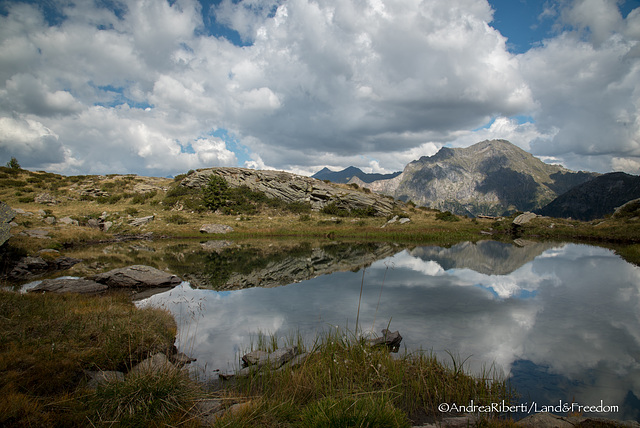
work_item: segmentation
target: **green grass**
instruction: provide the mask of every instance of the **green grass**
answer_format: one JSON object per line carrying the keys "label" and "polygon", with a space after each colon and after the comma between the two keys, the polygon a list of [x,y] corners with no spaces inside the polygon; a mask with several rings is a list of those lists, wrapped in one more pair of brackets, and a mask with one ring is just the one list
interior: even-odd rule
{"label": "green grass", "polygon": [[[396,427],[411,426],[411,421],[440,415],[437,407],[440,403],[467,402],[473,399],[475,403],[489,403],[512,399],[512,393],[506,381],[490,371],[477,377],[467,374],[457,360],[448,365],[437,360],[431,353],[419,352],[394,358],[385,347],[371,347],[363,340],[337,330],[332,330],[319,337],[309,349],[310,355],[300,367],[290,370],[261,370],[228,386],[226,392],[230,396],[243,397],[252,404],[246,412],[226,415],[216,426],[257,426],[325,427],[360,426],[374,427],[383,426]],[[273,350],[276,339],[257,340],[264,345],[265,350]]]}

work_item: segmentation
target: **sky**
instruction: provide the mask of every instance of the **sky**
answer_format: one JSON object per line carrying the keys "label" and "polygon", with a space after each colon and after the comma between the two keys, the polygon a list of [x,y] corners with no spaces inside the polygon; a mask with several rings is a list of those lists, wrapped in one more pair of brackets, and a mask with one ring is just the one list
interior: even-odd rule
{"label": "sky", "polygon": [[640,0],[72,0],[0,1],[0,165],[15,157],[23,168],[71,175],[124,173],[169,177],[198,168],[229,166],[284,170],[309,176],[326,166],[336,171],[351,165],[376,174],[402,170],[410,161],[435,154],[442,147],[466,147],[487,139],[506,139],[543,160],[575,170],[640,174]]}

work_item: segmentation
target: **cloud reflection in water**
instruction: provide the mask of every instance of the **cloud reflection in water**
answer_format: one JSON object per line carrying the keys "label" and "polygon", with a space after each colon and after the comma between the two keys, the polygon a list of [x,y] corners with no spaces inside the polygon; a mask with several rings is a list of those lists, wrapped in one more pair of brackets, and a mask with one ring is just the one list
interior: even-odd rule
{"label": "cloud reflection in water", "polygon": [[[401,332],[407,350],[425,349],[449,360],[446,350],[467,360],[471,371],[492,365],[504,373],[512,375],[513,384],[525,400],[547,404],[575,400],[583,404],[599,403],[602,399],[608,404],[626,406],[618,413],[607,417],[636,419],[640,416],[637,398],[640,394],[640,268],[626,262],[609,250],[591,246],[570,244],[534,244],[534,249],[487,241],[475,244],[463,243],[450,248],[422,247],[404,251],[373,263],[366,269],[360,313],[361,329],[378,333],[390,323],[390,328]],[[193,290],[187,282],[170,292],[153,296],[144,302],[155,306],[164,305],[175,315],[180,326],[178,347],[197,358],[200,367],[230,369],[242,351],[246,350],[259,332],[285,337],[297,331],[311,340],[321,331],[334,326],[354,330],[362,272],[358,272],[339,272],[280,287],[218,292],[210,290]]]}

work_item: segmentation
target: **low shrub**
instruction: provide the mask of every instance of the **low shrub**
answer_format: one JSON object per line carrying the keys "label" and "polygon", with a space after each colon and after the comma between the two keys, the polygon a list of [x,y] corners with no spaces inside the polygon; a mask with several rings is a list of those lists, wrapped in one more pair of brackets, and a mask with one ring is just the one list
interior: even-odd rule
{"label": "low shrub", "polygon": [[180,224],[186,224],[190,221],[185,217],[179,214],[173,214],[166,218],[166,222],[169,223],[182,225]]}
{"label": "low shrub", "polygon": [[438,220],[450,222],[455,222],[460,221],[460,219],[449,211],[444,211],[446,212],[440,212],[436,214],[435,218]]}

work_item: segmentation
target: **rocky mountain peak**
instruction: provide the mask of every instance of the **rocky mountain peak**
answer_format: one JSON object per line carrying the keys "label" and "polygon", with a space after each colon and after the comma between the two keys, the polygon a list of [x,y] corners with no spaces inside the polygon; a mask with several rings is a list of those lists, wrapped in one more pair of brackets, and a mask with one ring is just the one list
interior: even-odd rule
{"label": "rocky mountain peak", "polygon": [[466,148],[443,148],[432,156],[425,156],[408,164],[401,175],[391,180],[381,180],[364,185],[372,190],[393,196],[398,199],[462,215],[499,215],[516,211],[529,211],[542,207],[570,188],[593,178],[596,174],[584,173],[576,173],[558,165],[547,164],[506,140],[486,140]]}

